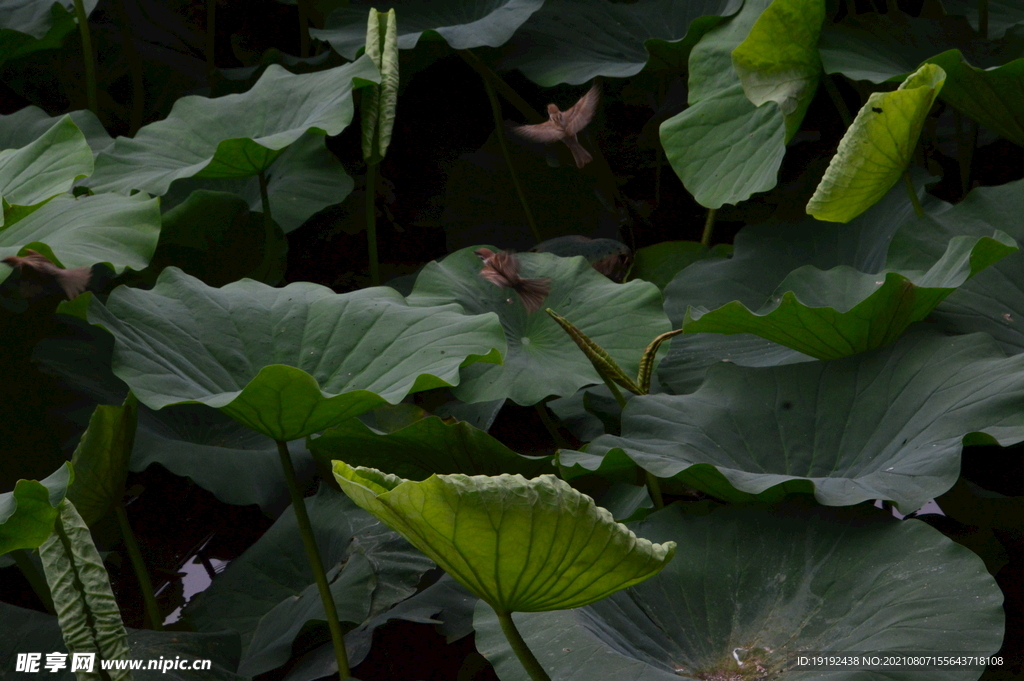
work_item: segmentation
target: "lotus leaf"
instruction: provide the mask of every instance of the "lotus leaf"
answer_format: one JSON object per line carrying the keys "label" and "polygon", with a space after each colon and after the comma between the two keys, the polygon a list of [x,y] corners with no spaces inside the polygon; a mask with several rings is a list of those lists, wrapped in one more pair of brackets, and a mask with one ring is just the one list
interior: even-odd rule
{"label": "lotus leaf", "polygon": [[498,613],[545,611],[578,607],[645,580],[660,571],[673,557],[676,543],[653,544],[631,533],[589,498],[550,474],[529,481],[519,475],[484,476],[434,475],[422,482],[409,481],[369,468],[353,468],[341,461],[333,462],[335,479],[356,503],[400,533]]}

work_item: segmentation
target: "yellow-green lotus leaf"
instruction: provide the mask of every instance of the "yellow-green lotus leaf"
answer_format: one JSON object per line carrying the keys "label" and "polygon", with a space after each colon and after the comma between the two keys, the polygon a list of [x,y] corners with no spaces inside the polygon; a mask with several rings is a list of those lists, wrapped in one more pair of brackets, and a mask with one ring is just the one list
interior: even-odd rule
{"label": "yellow-green lotus leaf", "polygon": [[417,483],[370,468],[350,466],[340,461],[333,461],[334,478],[353,501],[391,527],[499,613],[547,611],[574,608],[596,602],[617,591],[639,583],[661,571],[674,555],[676,543],[655,544],[634,534],[586,496],[551,474],[528,480],[519,475],[482,476],[436,475]]}

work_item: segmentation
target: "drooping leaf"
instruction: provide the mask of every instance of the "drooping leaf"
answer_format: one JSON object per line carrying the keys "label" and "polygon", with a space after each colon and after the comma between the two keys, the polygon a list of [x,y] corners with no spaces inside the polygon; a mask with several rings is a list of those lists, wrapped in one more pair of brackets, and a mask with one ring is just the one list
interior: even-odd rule
{"label": "drooping leaf", "polygon": [[687,189],[702,206],[718,208],[727,203],[736,204],[757,192],[769,190],[777,183],[776,174],[784,154],[787,125],[783,111],[771,101],[758,108],[745,96],[739,76],[732,66],[732,52],[746,39],[762,12],[771,3],[765,0],[748,0],[740,12],[707,33],[691,52],[688,101],[691,107],[662,123],[660,130],[661,142],[667,158]]}
{"label": "drooping leaf", "polygon": [[95,172],[87,184],[94,191],[126,192],[136,189],[159,195],[166,193],[173,180],[194,177],[217,178],[249,178],[269,169],[286,148],[309,131],[322,135],[337,135],[348,126],[353,116],[352,89],[380,79],[372,62],[367,58],[329,70],[294,76],[281,66],[271,65],[249,92],[212,99],[199,96],[178,98],[167,118],[143,127],[133,138],[118,138],[112,148],[97,158]]}
{"label": "drooping leaf", "polygon": [[[429,263],[419,274],[408,304],[429,306],[456,302],[472,315],[495,311],[501,320],[509,349],[502,365],[487,369],[466,367],[462,381],[454,391],[458,398],[468,402],[487,401],[506,397],[522,405],[532,405],[550,395],[568,396],[584,385],[600,383],[601,379],[585,356],[556,322],[540,311],[528,315],[513,290],[496,286],[480,277],[481,263],[472,246],[452,254],[440,262]],[[669,330],[656,287],[646,282],[614,283],[594,270],[583,257],[563,258],[544,253],[518,255],[523,278],[551,277],[551,292],[543,304],[573,323],[609,353],[627,374],[635,375],[642,352],[653,336]]]}
{"label": "drooping leaf", "polygon": [[462,422],[450,422],[432,415],[389,433],[382,433],[369,428],[357,419],[350,419],[325,431],[323,435],[309,440],[308,445],[316,459],[328,465],[332,459],[342,459],[351,465],[371,467],[411,480],[423,480],[434,474],[460,473],[470,475],[520,474],[531,478],[551,470],[551,457],[534,458],[521,456],[484,432]]}
{"label": "drooping leaf", "polygon": [[[505,43],[520,25],[543,5],[544,0],[441,0],[425,3],[409,0],[397,0],[388,5],[396,10],[398,47],[402,49],[413,49],[424,34],[430,39],[443,39],[454,49],[468,49],[482,46],[497,47]],[[365,47],[367,10],[375,4],[370,0],[352,0],[347,6],[336,9],[327,17],[324,30],[310,29],[311,36],[330,42],[333,49],[348,59],[355,59],[359,49]]]}
{"label": "drooping leaf", "polygon": [[807,205],[807,213],[820,220],[848,222],[882,198],[898,181],[906,169],[918,140],[925,119],[946,79],[945,71],[933,64],[925,64],[902,83],[896,91],[884,93],[876,92],[869,97],[841,141],[839,147],[818,187]]}
{"label": "drooping leaf", "polygon": [[[842,656],[857,651],[893,652],[911,650],[940,655],[960,646],[986,655],[1000,648],[1003,632],[1002,593],[977,556],[918,520],[897,521],[874,509],[831,509],[800,505],[777,508],[718,508],[706,516],[674,505],[633,526],[638,533],[680,545],[680,556],[654,578],[597,603],[572,611],[515,615],[519,630],[553,679],[672,681],[676,679],[832,678],[881,677],[895,681],[916,681],[924,676],[937,681],[966,681],[978,678],[984,667],[887,668],[883,670],[794,667],[798,654],[809,652]],[[477,647],[494,666],[502,681],[528,681],[501,632],[494,615],[478,605],[474,620]]]}
{"label": "drooping leaf", "polygon": [[953,337],[924,332],[911,334],[889,348],[844,359],[764,368],[739,367],[726,363],[711,368],[702,386],[692,395],[655,395],[634,397],[623,412],[621,437],[603,436],[588,445],[586,454],[597,458],[580,464],[591,468],[610,452],[625,452],[636,464],[662,478],[674,478],[723,498],[743,499],[761,493],[810,492],[825,505],[850,505],[873,499],[891,500],[905,512],[915,510],[953,485],[960,471],[961,438],[974,431],[989,432],[1006,445],[1024,435],[1019,426],[1022,356],[1006,357],[991,339],[981,334]]}
{"label": "drooping leaf", "polygon": [[[1024,23],[1024,8],[1014,0],[987,0],[988,16],[988,28],[987,37],[991,39],[1000,39],[1010,28]],[[973,0],[942,0],[943,7],[948,14],[966,16],[974,29],[980,31],[979,18],[979,3]]]}
{"label": "drooping leaf", "polygon": [[[312,621],[325,619],[307,561],[301,559],[303,551],[293,510],[289,508],[267,532],[215,579],[212,585],[185,608],[186,619],[201,631],[235,630],[241,634],[243,646],[242,667],[269,670],[289,660],[295,630]],[[388,611],[392,606],[415,593],[421,576],[434,565],[394,532],[356,506],[344,495],[322,485],[317,495],[305,500],[320,552],[332,582],[332,590],[339,605],[339,618],[350,629]],[[348,646],[353,667],[362,661]],[[347,560],[360,564],[348,576]],[[260,630],[263,643],[257,644],[255,637]],[[272,641],[272,649],[266,649],[265,642]],[[368,647],[362,647],[362,656],[368,652]],[[341,609],[343,603],[353,607]]]}
{"label": "drooping leaf", "polygon": [[1024,59],[1018,59],[989,70],[977,68],[966,62],[960,50],[952,50],[933,57],[928,61],[941,67],[948,75],[940,96],[957,110],[1020,146],[1024,146]]}
{"label": "drooping leaf", "polygon": [[814,95],[821,70],[818,48],[818,40],[825,17],[825,0],[774,0],[757,19],[746,38],[732,53],[732,62],[747,97],[757,107],[769,102],[775,102],[787,119],[787,141],[795,134]]}
{"label": "drooping leaf", "polygon": [[890,271],[868,274],[846,266],[823,271],[811,266],[801,267],[786,277],[770,300],[755,313],[736,300],[714,310],[689,308],[683,322],[685,333],[750,333],[820,359],[834,359],[881,347],[894,341],[913,323],[922,320],[947,296],[976,273],[1017,250],[1014,240],[999,231],[993,237],[953,237],[941,258],[926,272]]}
{"label": "drooping leaf", "polygon": [[19,549],[36,549],[51,535],[61,504],[74,477],[70,463],[66,463],[42,481],[28,480],[18,480],[13,491],[0,494],[0,555]]}
{"label": "drooping leaf", "polygon": [[172,267],[164,270],[151,292],[121,287],[112,292],[105,305],[91,304],[88,318],[115,335],[114,371],[148,407],[156,409],[175,403],[196,402],[218,408],[239,422],[275,440],[293,441],[387,402],[396,402],[412,391],[457,384],[459,367],[468,361],[496,361],[504,345],[495,315],[466,316],[455,306],[422,308],[408,306],[398,292],[383,286],[340,295],[323,286],[302,282],[277,289],[246,279],[216,290]]}
{"label": "drooping leaf", "polygon": [[[49,32],[53,25],[53,18],[51,14],[51,8],[56,4],[70,13],[74,11],[74,0],[3,0],[0,7],[4,11],[0,15],[0,29],[12,30],[29,35],[37,39],[41,39]],[[83,5],[87,17],[98,4],[98,0],[83,0]]]}
{"label": "drooping leaf", "polygon": [[[69,653],[94,653],[97,659],[115,661],[128,659],[131,653],[127,641],[127,636],[118,605],[111,588],[108,575],[86,524],[68,499],[64,499],[59,506],[59,515],[52,535],[38,548],[65,644]],[[132,671],[125,669],[111,669],[106,672],[113,681],[132,681]],[[95,678],[101,678],[97,670]]]}
{"label": "drooping leaf", "polygon": [[468,589],[500,613],[539,611],[572,608],[593,602],[657,574],[673,557],[676,544],[655,544],[638,537],[613,520],[610,513],[551,474],[528,481],[521,476],[495,476],[434,475],[422,482],[409,481],[369,468],[353,468],[341,461],[334,461],[334,477],[355,502],[395,529]]}
{"label": "drooping leaf", "polygon": [[[27,247],[46,254],[47,248],[55,257],[50,259],[67,268],[90,266],[96,263],[109,263],[117,274],[129,267],[140,270],[146,266],[157,244],[160,227],[159,201],[140,194],[128,197],[110,194],[74,198],[67,195],[56,197],[0,232],[0,257],[15,255]],[[0,278],[6,279],[12,270],[5,266],[0,269]]]}
{"label": "drooping leaf", "polygon": [[734,0],[699,0],[681,3],[670,0],[644,0],[626,5],[621,4],[586,2],[582,0],[549,0],[516,31],[511,41],[512,53],[502,64],[503,68],[518,69],[539,85],[550,87],[563,83],[583,84],[598,76],[625,78],[635,75],[652,59],[650,50],[658,51],[665,42],[676,51],[675,58],[685,60],[682,50],[688,52],[706,32],[739,9],[740,3]]}
{"label": "drooping leaf", "polygon": [[86,525],[91,525],[105,516],[116,504],[120,504],[125,491],[124,487],[132,454],[138,416],[138,402],[130,393],[122,406],[98,405],[94,410],[88,427],[82,435],[71,462],[76,474],[75,479],[69,487],[67,497],[75,506]]}

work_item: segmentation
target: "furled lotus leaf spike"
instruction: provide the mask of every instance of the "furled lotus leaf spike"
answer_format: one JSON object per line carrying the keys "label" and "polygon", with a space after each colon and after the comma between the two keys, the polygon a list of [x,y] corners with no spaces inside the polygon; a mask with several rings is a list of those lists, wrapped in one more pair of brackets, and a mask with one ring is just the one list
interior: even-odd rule
{"label": "furled lotus leaf spike", "polygon": [[635,382],[629,378],[608,353],[569,321],[558,315],[549,308],[547,312],[570,336],[588,358],[600,374],[612,380],[624,388],[635,394],[643,394]]}

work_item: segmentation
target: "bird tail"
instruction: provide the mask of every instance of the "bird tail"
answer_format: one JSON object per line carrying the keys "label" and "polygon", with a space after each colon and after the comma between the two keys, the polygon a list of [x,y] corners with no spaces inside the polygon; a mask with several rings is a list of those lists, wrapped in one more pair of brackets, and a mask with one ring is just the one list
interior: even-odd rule
{"label": "bird tail", "polygon": [[520,279],[513,287],[523,302],[528,313],[534,312],[540,308],[550,291],[550,278],[544,277],[545,278],[525,279]]}
{"label": "bird tail", "polygon": [[594,159],[589,152],[579,143],[575,136],[564,138],[564,143],[568,146],[573,155],[575,161],[578,168],[581,168]]}

